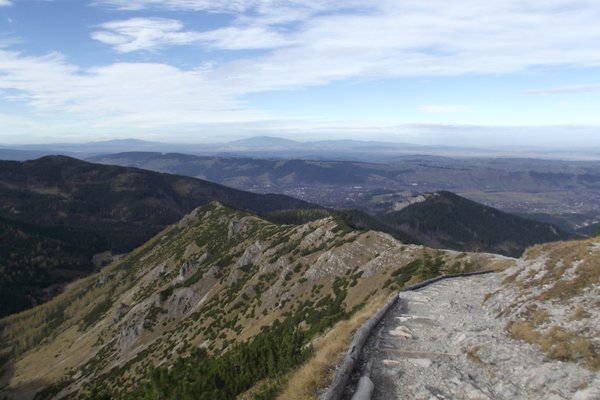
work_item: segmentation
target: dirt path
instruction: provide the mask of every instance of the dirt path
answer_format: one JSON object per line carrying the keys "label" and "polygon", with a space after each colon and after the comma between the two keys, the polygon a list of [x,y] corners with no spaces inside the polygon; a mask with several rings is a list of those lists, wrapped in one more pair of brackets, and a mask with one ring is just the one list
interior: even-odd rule
{"label": "dirt path", "polygon": [[[549,360],[533,346],[513,340],[507,336],[504,329],[505,321],[496,318],[498,311],[482,303],[485,295],[501,287],[502,276],[494,274],[444,280],[413,292],[402,292],[401,297],[402,301],[396,304],[386,316],[383,322],[371,337],[363,354],[363,362],[374,360],[371,377],[375,385],[374,400],[405,399],[430,400],[441,399],[480,399],[535,400],[572,399],[583,383],[593,381],[594,374],[574,364]],[[575,399],[592,399],[577,395]]]}

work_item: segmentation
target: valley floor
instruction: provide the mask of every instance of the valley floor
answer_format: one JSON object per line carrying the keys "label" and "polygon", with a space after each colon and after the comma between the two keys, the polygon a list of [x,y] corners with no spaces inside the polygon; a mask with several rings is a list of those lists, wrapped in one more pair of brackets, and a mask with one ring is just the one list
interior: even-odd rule
{"label": "valley floor", "polygon": [[502,286],[502,274],[485,275],[444,280],[415,292],[401,292],[401,299],[388,314],[365,348],[363,361],[374,360],[371,378],[375,385],[374,400],[405,399],[427,400],[444,399],[521,399],[525,400],[542,399],[598,399],[600,395],[600,379],[592,372],[573,363],[550,360],[533,345],[511,339],[505,330],[506,320],[497,317],[498,311],[496,305],[483,302],[486,294],[493,293]]}

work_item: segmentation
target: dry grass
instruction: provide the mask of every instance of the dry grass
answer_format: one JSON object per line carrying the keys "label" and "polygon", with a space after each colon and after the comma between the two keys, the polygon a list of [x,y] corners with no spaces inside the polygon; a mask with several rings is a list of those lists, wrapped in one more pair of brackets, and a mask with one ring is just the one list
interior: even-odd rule
{"label": "dry grass", "polygon": [[573,313],[570,318],[570,321],[575,321],[585,319],[590,317],[590,313],[580,306],[578,306]]}
{"label": "dry grass", "polygon": [[[556,306],[569,309],[574,299],[585,295],[587,289],[600,282],[600,264],[591,248],[598,241],[590,240],[560,242],[537,246],[527,251],[525,258],[531,261],[544,263],[543,270],[539,275],[530,272],[524,281],[514,274],[506,278],[505,283],[520,282],[521,298],[539,288],[544,288],[535,296],[534,301],[551,302]],[[579,363],[593,370],[600,370],[600,348],[589,338],[597,334],[588,328],[577,331],[571,331],[551,322],[552,317],[546,308],[533,304],[526,307],[526,311],[523,315],[525,320],[509,322],[506,327],[512,337],[538,346],[549,358]],[[590,317],[593,306],[585,307],[580,305],[570,312],[569,321],[579,321]],[[507,308],[513,309],[519,305],[517,300]]]}
{"label": "dry grass", "polygon": [[514,339],[521,340],[539,346],[543,352],[547,354],[550,358],[565,361],[581,361],[589,368],[593,370],[600,370],[600,356],[597,350],[589,339],[574,332],[569,331],[554,324],[544,332],[538,332],[532,322],[528,321],[510,321],[506,327]]}
{"label": "dry grass", "polygon": [[[596,257],[590,254],[590,248],[595,242],[591,240],[560,242],[538,246],[526,253],[526,258],[530,259],[544,257],[545,261],[544,269],[546,273],[538,279],[529,279],[527,283],[523,288],[538,287],[549,284],[549,288],[539,296],[539,300],[558,300],[565,302],[574,297],[582,294],[587,287],[600,282],[600,265],[597,261]],[[564,274],[571,268],[576,268],[570,279],[565,279]],[[517,278],[510,276],[507,281]]]}
{"label": "dry grass", "polygon": [[297,370],[290,378],[287,384],[278,397],[279,400],[312,400],[317,398],[317,391],[332,381],[336,366],[342,358],[351,341],[355,331],[389,299],[383,296],[378,296],[373,299],[350,319],[338,322],[325,336],[319,338],[314,341],[315,354],[308,362]]}
{"label": "dry grass", "polygon": [[499,289],[493,292],[489,292],[485,294],[482,300],[482,305],[486,303],[490,298],[502,291],[502,289]]}
{"label": "dry grass", "polygon": [[520,271],[518,271],[513,274],[509,275],[503,280],[503,284],[506,285],[510,284],[516,281],[516,280],[520,273]]}
{"label": "dry grass", "polygon": [[466,355],[469,360],[474,363],[480,365],[480,366],[485,365],[478,354],[478,353],[481,348],[481,346],[475,346],[466,352]]}
{"label": "dry grass", "polygon": [[526,315],[531,322],[537,327],[541,325],[550,321],[550,315],[548,311],[544,308],[540,308],[535,304],[531,304],[526,307]]}
{"label": "dry grass", "polygon": [[528,321],[509,321],[506,326],[506,328],[514,339],[521,340],[533,344],[538,343],[541,337],[540,333],[536,331],[534,326],[532,322]]}
{"label": "dry grass", "polygon": [[574,297],[582,294],[584,290],[590,286],[600,282],[600,266],[595,258],[596,257],[586,257],[577,267],[574,278],[569,280],[557,280],[555,284],[549,289],[540,295],[540,300],[548,300],[557,299],[564,302]]}
{"label": "dry grass", "polygon": [[575,361],[579,360],[584,361],[588,368],[596,370],[600,369],[600,360],[595,348],[589,339],[578,334],[564,329],[558,326],[554,325],[547,330],[542,336],[540,343],[542,350],[548,354],[551,358],[559,359],[565,361]]}

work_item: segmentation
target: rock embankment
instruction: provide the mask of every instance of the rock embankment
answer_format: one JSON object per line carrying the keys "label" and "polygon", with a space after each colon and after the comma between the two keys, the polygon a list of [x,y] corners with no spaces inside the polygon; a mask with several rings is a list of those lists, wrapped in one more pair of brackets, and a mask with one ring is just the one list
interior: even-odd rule
{"label": "rock embankment", "polygon": [[484,301],[486,297],[502,288],[503,273],[443,280],[416,291],[401,293],[401,301],[393,306],[369,340],[363,353],[363,363],[373,361],[371,378],[375,386],[373,398],[378,400],[401,399],[431,400],[440,399],[514,399],[533,400],[565,399],[590,400],[600,398],[600,381],[597,374],[577,364],[548,359],[536,346],[512,339],[505,329],[507,320],[499,316],[495,306]]}

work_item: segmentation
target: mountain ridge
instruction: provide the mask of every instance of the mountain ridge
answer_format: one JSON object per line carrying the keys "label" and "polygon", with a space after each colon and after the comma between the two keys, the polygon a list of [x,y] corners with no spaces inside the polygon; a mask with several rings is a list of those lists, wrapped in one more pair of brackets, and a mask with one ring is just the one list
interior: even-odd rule
{"label": "mountain ridge", "polygon": [[[44,285],[30,285],[28,275],[46,276],[47,285],[66,283],[68,279],[61,281],[53,271],[62,270],[79,276],[95,270],[91,258],[96,254],[109,251],[115,254],[127,252],[198,206],[216,200],[238,208],[261,212],[298,208],[317,208],[317,206],[283,195],[264,195],[245,192],[202,180],[131,168],[94,164],[62,156],[49,156],[37,160],[24,162],[0,161],[0,195],[3,201],[0,207],[0,217],[7,222],[2,226],[5,232],[15,231],[14,224],[19,224],[19,236],[4,234],[7,239],[5,247],[12,246],[23,235],[31,241],[35,237],[41,247],[54,242],[52,251],[38,257],[29,264],[22,278],[18,278],[25,268],[9,260],[10,254],[0,253],[11,268],[0,270],[0,284],[5,294],[9,283],[13,289],[18,286],[22,294],[13,299],[15,304],[35,303],[48,298],[40,293]],[[2,303],[0,315],[8,313],[7,303]],[[70,258],[75,257],[79,262],[73,263]],[[31,242],[32,249],[39,245]],[[89,260],[82,264],[81,259]]]}
{"label": "mountain ridge", "polygon": [[[378,296],[382,299],[405,284],[447,271],[475,270],[483,265],[501,267],[513,262],[505,257],[434,250],[400,243],[387,234],[370,231],[356,231],[331,217],[296,226],[275,225],[246,212],[211,203],[195,210],[119,261],[97,274],[76,282],[64,293],[39,307],[0,320],[2,326],[0,356],[10,355],[0,383],[0,393],[29,399],[38,391],[38,399],[57,398],[87,393],[93,396],[95,389],[109,390],[111,397],[129,399],[153,398],[156,394],[150,381],[153,375],[146,373],[146,366],[164,364],[161,374],[167,374],[167,365],[173,364],[176,372],[189,363],[188,371],[213,363],[211,356],[234,357],[237,351],[263,351],[265,347],[253,347],[275,334],[279,344],[298,338],[297,350],[309,346],[315,336],[330,329],[336,321],[346,318]],[[252,375],[275,370],[266,364],[253,364],[251,371],[242,362],[242,387],[232,381],[217,397],[209,391],[199,398],[232,398],[234,391],[245,390],[267,375]],[[273,367],[285,371],[291,360],[304,355],[293,348],[283,359],[275,357]],[[181,398],[187,389],[182,386],[168,386],[166,381],[158,384],[173,398]],[[223,372],[220,379],[233,379],[230,372]],[[204,348],[207,353],[191,351],[196,347]],[[17,382],[30,384],[27,389],[20,387]],[[34,360],[52,360],[42,365]],[[55,361],[64,367],[54,368]]]}
{"label": "mountain ridge", "polygon": [[467,251],[486,251],[513,256],[520,256],[527,247],[538,243],[571,239],[576,237],[552,225],[523,218],[477,203],[447,191],[439,191],[418,196],[413,200],[401,205],[400,209],[378,214],[377,218],[391,227],[405,232],[428,246]]}

